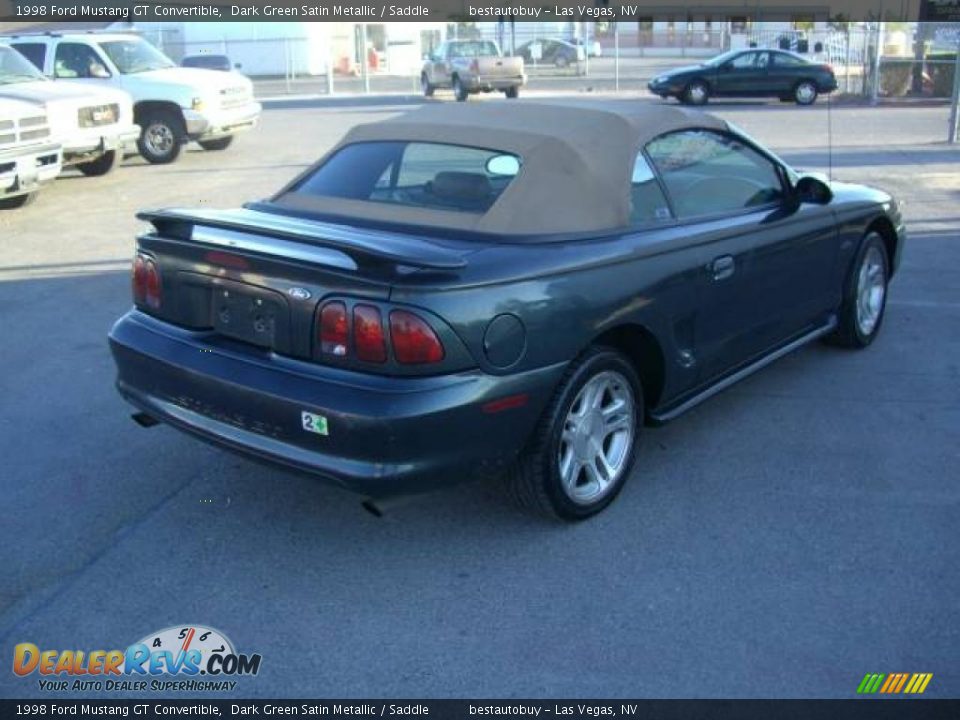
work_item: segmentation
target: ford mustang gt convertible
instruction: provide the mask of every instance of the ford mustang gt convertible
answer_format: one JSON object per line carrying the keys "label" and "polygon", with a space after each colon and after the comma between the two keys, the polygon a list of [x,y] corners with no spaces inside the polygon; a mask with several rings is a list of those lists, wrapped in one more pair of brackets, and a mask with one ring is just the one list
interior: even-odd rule
{"label": "ford mustang gt convertible", "polygon": [[354,127],[331,151],[271,197],[233,210],[168,209],[141,213],[152,229],[138,238],[132,274],[133,307],[109,332],[119,391],[137,410],[134,416],[144,426],[162,422],[248,456],[312,473],[377,501],[481,476],[501,477],[511,497],[529,509],[566,520],[584,519],[609,505],[633,471],[642,427],[668,421],[767,364],[819,337],[853,349],[869,346],[881,329],[889,281],[897,270],[905,238],[898,202],[881,191],[799,173],[749,137],[716,117],[675,106],[609,104],[487,103],[475,106],[430,105],[386,121]]}

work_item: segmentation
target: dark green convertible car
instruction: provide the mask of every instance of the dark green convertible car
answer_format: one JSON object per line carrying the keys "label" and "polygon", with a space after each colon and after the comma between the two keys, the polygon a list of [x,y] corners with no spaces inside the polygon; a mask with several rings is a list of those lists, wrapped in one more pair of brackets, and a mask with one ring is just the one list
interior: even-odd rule
{"label": "dark green convertible car", "polygon": [[830,65],[815,63],[790,51],[761,49],[729,51],[699,65],[679,68],[656,77],[647,84],[651,92],[664,98],[674,97],[686,103],[697,105],[705,104],[711,97],[777,97],[783,100],[792,100],[801,105],[811,105],[819,95],[837,90],[838,83]]}
{"label": "dark green convertible car", "polygon": [[141,425],[162,422],[245,455],[310,472],[376,500],[489,475],[503,478],[511,496],[526,507],[566,519],[586,518],[610,504],[632,472],[643,425],[666,422],[801,345],[823,336],[853,349],[869,346],[881,329],[889,280],[898,268],[905,236],[898,202],[881,191],[802,175],[726,122],[698,111],[647,103],[524,104],[488,102],[472,106],[435,104],[383,122],[356,126],[332,149],[270,198],[238,209],[160,210],[141,214],[153,227],[138,239],[132,280],[134,306],[109,333],[121,394],[137,408]]}

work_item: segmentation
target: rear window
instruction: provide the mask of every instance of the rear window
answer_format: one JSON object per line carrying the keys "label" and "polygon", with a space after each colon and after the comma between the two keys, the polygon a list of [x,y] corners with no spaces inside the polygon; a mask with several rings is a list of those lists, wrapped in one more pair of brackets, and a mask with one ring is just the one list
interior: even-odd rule
{"label": "rear window", "polygon": [[499,54],[496,46],[493,42],[487,41],[462,41],[450,43],[451,53],[452,56],[469,58],[476,57],[497,57]]}
{"label": "rear window", "polygon": [[520,170],[521,159],[516,155],[495,150],[448,144],[390,141],[358,143],[345,146],[312,173],[300,181],[290,192],[298,195],[331,197],[455,211],[482,213],[490,208]]}

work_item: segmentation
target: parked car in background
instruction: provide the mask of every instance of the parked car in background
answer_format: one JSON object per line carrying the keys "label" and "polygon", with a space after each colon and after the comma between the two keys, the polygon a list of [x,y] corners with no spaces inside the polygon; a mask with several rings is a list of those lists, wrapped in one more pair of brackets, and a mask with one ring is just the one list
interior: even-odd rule
{"label": "parked car in background", "polygon": [[16,35],[0,38],[0,43],[5,43],[20,51],[45,74],[60,83],[89,87],[115,87],[128,92],[133,98],[134,121],[142,128],[137,143],[140,154],[151,163],[168,163],[176,160],[185,142],[196,141],[206,150],[223,150],[230,145],[235,134],[254,127],[259,120],[261,105],[253,99],[253,87],[249,79],[237,73],[180,67],[136,33],[65,33],[64,34]]}
{"label": "parked car in background", "polygon": [[453,40],[442,43],[429,55],[425,57],[421,73],[421,85],[425,97],[431,97],[437,88],[452,88],[457,101],[464,101],[472,94],[482,92],[503,91],[507,98],[518,98],[520,88],[526,83],[523,59],[519,57],[504,57],[499,47],[495,42],[487,40]]}
{"label": "parked car in background", "polygon": [[905,235],[898,201],[878,190],[801,174],[722,119],[682,108],[629,102],[478,103],[468,108],[435,103],[386,121],[356,126],[329,152],[270,198],[233,210],[159,210],[139,214],[153,228],[138,238],[133,271],[133,307],[109,332],[119,391],[141,414],[134,417],[146,426],[160,421],[237,452],[310,472],[375,499],[502,473],[510,495],[531,510],[574,521],[597,513],[613,500],[632,471],[644,422],[664,423],[810,341],[823,337],[853,349],[869,346],[881,330],[889,281],[899,266]]}
{"label": "parked car in background", "polygon": [[811,105],[820,94],[832,92],[839,87],[831,65],[812,62],[792,52],[765,49],[731,50],[699,65],[682,67],[655,77],[648,84],[648,90],[663,98],[674,97],[683,102],[698,105],[706,104],[710,97],[777,97],[783,100],[792,100],[801,105]]}
{"label": "parked car in background", "polygon": [[30,202],[42,185],[54,179],[61,172],[61,145],[53,139],[46,108],[41,104],[6,98],[0,95],[0,209],[20,207]]}
{"label": "parked car in background", "polygon": [[517,54],[523,58],[525,63],[535,65],[553,65],[559,68],[563,68],[581,61],[585,58],[583,47],[575,45],[567,41],[554,39],[540,39],[528,41],[517,48]]}
{"label": "parked car in background", "polygon": [[181,66],[206,69],[228,72],[234,69],[228,56],[216,54],[197,54],[183,57],[181,61]]}
{"label": "parked car in background", "polygon": [[109,173],[122,157],[124,148],[133,148],[141,130],[133,121],[132,100],[126,92],[111,88],[73,86],[52,82],[44,76],[25,58],[12,48],[0,45],[0,96],[44,105],[52,139],[62,144],[62,160],[65,165],[73,165],[86,175],[95,176]]}
{"label": "parked car in background", "polygon": [[593,58],[602,56],[602,47],[599,41],[595,39],[591,40],[587,40],[585,44],[583,39],[578,37],[570,41],[575,45],[579,47],[584,47],[588,56]]}

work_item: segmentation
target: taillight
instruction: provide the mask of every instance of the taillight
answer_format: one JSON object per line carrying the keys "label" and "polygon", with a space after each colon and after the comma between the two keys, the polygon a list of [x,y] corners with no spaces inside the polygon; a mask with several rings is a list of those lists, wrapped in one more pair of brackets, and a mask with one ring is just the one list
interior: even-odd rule
{"label": "taillight", "polygon": [[340,357],[346,356],[348,345],[348,322],[346,308],[344,302],[329,302],[321,310],[319,333],[322,352]]}
{"label": "taillight", "polygon": [[159,270],[154,260],[148,257],[138,254],[134,260],[132,272],[132,290],[135,303],[139,305],[145,305],[152,309],[158,309],[162,301],[162,285]]}
{"label": "taillight", "polygon": [[353,312],[354,345],[357,358],[363,361],[377,363],[385,363],[387,355],[380,310],[372,305],[354,305]]}
{"label": "taillight", "polygon": [[161,306],[162,294],[161,281],[159,271],[155,262],[151,260],[146,260],[146,304],[152,309],[157,309]]}
{"label": "taillight", "polygon": [[390,313],[390,333],[393,350],[397,362],[404,364],[425,364],[442,362],[444,356],[444,348],[433,330],[424,320],[410,312],[399,310],[395,310]]}
{"label": "taillight", "polygon": [[470,65],[470,69],[471,73],[475,74],[479,74],[479,63],[477,59],[473,59]]}
{"label": "taillight", "polygon": [[147,282],[146,263],[142,256],[137,255],[133,261],[132,272],[132,292],[135,303],[139,305],[145,304],[146,296],[146,286]]}

